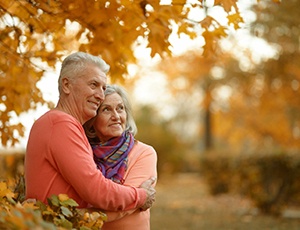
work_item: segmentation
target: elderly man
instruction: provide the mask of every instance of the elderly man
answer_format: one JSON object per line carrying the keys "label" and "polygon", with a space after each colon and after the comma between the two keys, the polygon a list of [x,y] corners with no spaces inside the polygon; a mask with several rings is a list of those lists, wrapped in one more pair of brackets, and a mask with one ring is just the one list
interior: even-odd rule
{"label": "elderly man", "polygon": [[93,207],[111,211],[127,210],[137,208],[144,210],[148,209],[154,201],[155,195],[155,191],[151,185],[154,182],[152,178],[142,184],[140,188],[119,185],[104,177],[101,172],[97,168],[93,159],[93,153],[82,126],[85,122],[95,116],[100,103],[104,100],[104,93],[106,86],[107,78],[106,74],[110,68],[101,58],[82,52],[78,52],[70,55],[63,61],[59,78],[59,93],[60,95],[57,107],[47,112],[34,123],[30,132],[25,158],[26,199],[38,199],[44,202],[52,195],[66,194],[77,202],[80,208]]}

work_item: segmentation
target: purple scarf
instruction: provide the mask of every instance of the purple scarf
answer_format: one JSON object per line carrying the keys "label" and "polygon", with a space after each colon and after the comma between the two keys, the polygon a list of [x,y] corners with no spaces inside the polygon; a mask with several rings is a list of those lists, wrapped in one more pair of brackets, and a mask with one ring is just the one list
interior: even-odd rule
{"label": "purple scarf", "polygon": [[96,145],[92,145],[94,156],[94,160],[96,164],[98,169],[102,172],[105,177],[112,180],[117,183],[122,184],[124,183],[124,176],[127,169],[128,155],[134,144],[134,136],[128,131],[123,133],[120,137],[116,137],[109,140],[105,143],[100,144]]}

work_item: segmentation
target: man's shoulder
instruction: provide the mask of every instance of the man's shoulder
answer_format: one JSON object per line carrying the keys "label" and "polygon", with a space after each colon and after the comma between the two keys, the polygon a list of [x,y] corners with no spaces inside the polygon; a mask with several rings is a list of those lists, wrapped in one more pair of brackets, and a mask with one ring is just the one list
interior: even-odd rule
{"label": "man's shoulder", "polygon": [[57,110],[54,109],[47,111],[45,114],[40,117],[37,121],[43,121],[47,120],[53,122],[51,123],[65,122],[63,121],[72,122],[78,123],[78,121],[72,116],[64,112]]}

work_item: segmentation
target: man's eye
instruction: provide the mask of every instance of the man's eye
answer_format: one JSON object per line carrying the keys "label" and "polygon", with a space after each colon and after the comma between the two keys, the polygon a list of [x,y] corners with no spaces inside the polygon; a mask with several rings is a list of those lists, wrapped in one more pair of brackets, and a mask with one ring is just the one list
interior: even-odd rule
{"label": "man's eye", "polygon": [[96,82],[92,82],[91,85],[94,89],[95,88],[97,87],[97,83]]}

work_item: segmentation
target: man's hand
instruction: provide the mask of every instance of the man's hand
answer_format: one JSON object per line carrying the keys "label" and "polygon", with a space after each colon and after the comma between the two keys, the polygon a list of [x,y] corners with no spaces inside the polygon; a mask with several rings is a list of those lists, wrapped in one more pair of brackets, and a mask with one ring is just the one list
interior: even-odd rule
{"label": "man's hand", "polygon": [[141,208],[142,211],[144,211],[151,207],[155,201],[155,197],[156,191],[152,186],[156,181],[156,178],[152,177],[141,184],[140,188],[141,188],[145,189],[147,193],[147,197],[146,201],[142,207]]}

